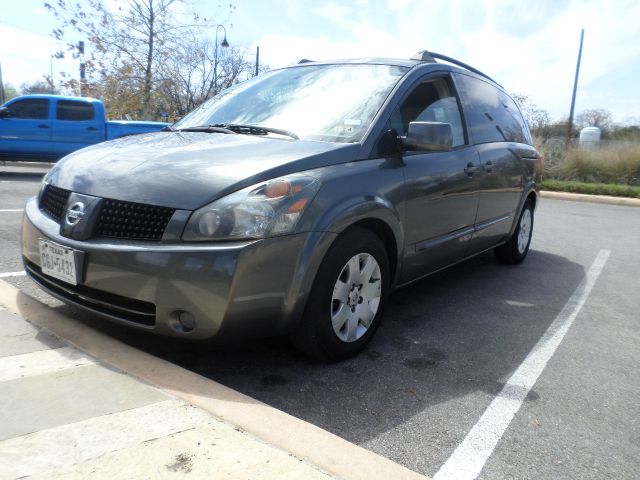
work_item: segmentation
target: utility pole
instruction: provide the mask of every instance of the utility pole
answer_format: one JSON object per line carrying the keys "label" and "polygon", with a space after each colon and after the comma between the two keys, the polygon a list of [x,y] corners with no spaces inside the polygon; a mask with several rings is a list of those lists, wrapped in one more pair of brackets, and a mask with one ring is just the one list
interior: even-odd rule
{"label": "utility pole", "polygon": [[256,48],[256,55],[255,72],[255,76],[257,76],[259,72],[259,56],[260,48],[258,45]]}
{"label": "utility pole", "polygon": [[578,57],[576,68],[573,90],[570,112],[567,131],[567,147],[571,141],[573,137],[573,123],[575,103],[579,74],[581,61],[582,49],[583,49],[584,29],[581,30],[580,43]]}
{"label": "utility pole", "polygon": [[86,68],[84,60],[84,41],[79,41],[77,48],[78,48],[78,53],[80,57],[79,74],[80,72],[80,97],[84,96],[84,88],[86,84]]}
{"label": "utility pole", "polygon": [[0,105],[2,105],[5,103],[4,92],[4,87],[2,77],[2,68],[0,63]]}

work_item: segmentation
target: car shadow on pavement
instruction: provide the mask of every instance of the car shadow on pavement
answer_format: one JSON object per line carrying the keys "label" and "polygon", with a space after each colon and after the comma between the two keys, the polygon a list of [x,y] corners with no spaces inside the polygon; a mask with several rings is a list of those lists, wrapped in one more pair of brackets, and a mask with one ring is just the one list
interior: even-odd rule
{"label": "car shadow on pavement", "polygon": [[[563,257],[532,250],[524,263],[516,267],[499,264],[491,254],[484,254],[406,287],[391,295],[383,323],[366,351],[355,358],[335,364],[323,364],[300,354],[285,338],[255,340],[233,345],[214,345],[205,342],[195,343],[153,336],[99,320],[68,306],[57,307],[63,312],[136,347],[214,380],[325,429],[357,444],[364,444],[404,423],[433,406],[471,394],[485,395],[487,404],[522,361],[556,317],[584,276],[584,267]],[[536,402],[537,394],[532,391],[526,400]]]}

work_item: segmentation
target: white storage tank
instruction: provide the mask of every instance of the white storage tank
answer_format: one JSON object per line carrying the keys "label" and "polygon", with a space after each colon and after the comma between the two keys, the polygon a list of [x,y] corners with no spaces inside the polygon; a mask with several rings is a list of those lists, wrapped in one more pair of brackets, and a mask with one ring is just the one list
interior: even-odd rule
{"label": "white storage tank", "polygon": [[587,148],[593,147],[598,145],[600,141],[601,134],[601,130],[597,127],[584,127],[580,132],[579,141],[580,147]]}

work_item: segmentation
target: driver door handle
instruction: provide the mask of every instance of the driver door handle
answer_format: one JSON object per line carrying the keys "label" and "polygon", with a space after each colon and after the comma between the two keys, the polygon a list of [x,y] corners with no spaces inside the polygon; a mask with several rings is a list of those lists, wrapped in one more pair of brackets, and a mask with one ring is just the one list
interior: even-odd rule
{"label": "driver door handle", "polygon": [[36,127],[38,128],[42,128],[42,129],[46,128],[50,128],[49,125],[45,124],[40,124]]}
{"label": "driver door handle", "polygon": [[470,177],[471,177],[478,171],[479,167],[479,165],[469,162],[464,169],[464,172]]}
{"label": "driver door handle", "polygon": [[485,168],[484,168],[487,173],[491,173],[493,170],[493,165],[492,161],[487,161],[485,164]]}

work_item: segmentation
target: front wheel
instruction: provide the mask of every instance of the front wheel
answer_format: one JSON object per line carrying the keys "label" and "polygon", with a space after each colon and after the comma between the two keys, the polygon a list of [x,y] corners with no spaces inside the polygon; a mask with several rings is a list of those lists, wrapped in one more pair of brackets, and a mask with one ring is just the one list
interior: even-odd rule
{"label": "front wheel", "polygon": [[526,258],[529,248],[532,236],[534,217],[534,209],[532,200],[528,199],[523,208],[516,229],[513,234],[506,243],[494,249],[497,259],[503,263],[510,264],[516,264],[520,263]]}
{"label": "front wheel", "polygon": [[388,257],[383,244],[377,236],[368,230],[358,227],[353,227],[340,236],[330,248],[317,274],[301,324],[293,334],[292,339],[298,348],[311,355],[326,360],[334,361],[351,357],[364,349],[373,336],[378,327],[386,299],[390,279]]}

